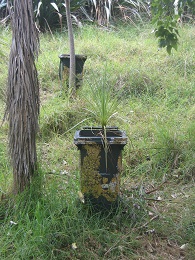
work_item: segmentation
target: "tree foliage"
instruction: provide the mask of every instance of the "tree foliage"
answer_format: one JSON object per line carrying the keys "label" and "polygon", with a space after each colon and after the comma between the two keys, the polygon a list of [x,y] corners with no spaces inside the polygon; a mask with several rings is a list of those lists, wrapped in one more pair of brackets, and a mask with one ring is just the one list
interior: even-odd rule
{"label": "tree foliage", "polygon": [[158,39],[159,44],[159,48],[166,47],[168,53],[170,54],[173,47],[176,51],[177,49],[179,40],[178,23],[180,21],[182,21],[182,19],[185,19],[185,15],[190,13],[193,15],[195,11],[195,1],[191,0],[163,0],[165,1],[159,0],[152,0],[151,3],[151,7],[153,18],[153,22],[156,24],[155,35]]}

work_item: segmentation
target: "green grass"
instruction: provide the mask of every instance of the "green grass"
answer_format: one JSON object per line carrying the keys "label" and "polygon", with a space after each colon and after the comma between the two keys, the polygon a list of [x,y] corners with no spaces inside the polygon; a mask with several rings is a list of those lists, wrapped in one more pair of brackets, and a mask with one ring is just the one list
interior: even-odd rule
{"label": "green grass", "polygon": [[[40,131],[37,140],[39,167],[39,178],[34,180],[31,189],[16,197],[11,196],[12,177],[7,148],[7,137],[8,127],[6,121],[0,129],[0,249],[0,259],[145,259],[186,259],[193,260],[195,256],[195,217],[194,213],[195,187],[194,183],[195,173],[195,73],[195,38],[194,27],[186,25],[180,29],[180,43],[178,51],[169,56],[164,49],[158,51],[157,42],[152,33],[152,25],[146,24],[136,28],[126,25],[119,25],[108,30],[94,26],[85,25],[75,33],[76,53],[88,56],[85,64],[83,86],[79,90],[75,99],[71,100],[66,94],[58,76],[59,54],[68,53],[68,42],[66,33],[42,34],[40,38],[40,54],[37,63],[40,84],[41,96]],[[101,124],[86,111],[90,109],[88,101],[91,96],[91,88],[98,85],[101,78],[105,76],[111,95],[119,97],[116,116],[110,119],[109,124],[126,131],[128,142],[123,151],[123,170],[121,178],[121,202],[117,211],[105,212],[94,211],[90,205],[82,204],[76,194],[80,191],[79,160],[79,152],[73,142],[74,132],[86,125]],[[9,50],[11,35],[9,28],[0,28],[1,37],[0,68],[0,100],[1,122],[3,117]],[[188,244],[184,250],[179,247]],[[74,242],[78,248],[74,250]]]}

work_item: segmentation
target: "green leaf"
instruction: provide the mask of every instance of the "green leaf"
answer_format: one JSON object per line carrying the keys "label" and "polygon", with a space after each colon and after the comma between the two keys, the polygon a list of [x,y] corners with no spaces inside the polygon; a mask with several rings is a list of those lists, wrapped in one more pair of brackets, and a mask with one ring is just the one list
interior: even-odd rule
{"label": "green leaf", "polygon": [[171,54],[172,46],[170,45],[168,45],[166,49],[169,55]]}
{"label": "green leaf", "polygon": [[161,38],[160,40],[159,38],[159,44],[158,44],[160,48],[163,48],[167,46],[167,41],[165,39]]}

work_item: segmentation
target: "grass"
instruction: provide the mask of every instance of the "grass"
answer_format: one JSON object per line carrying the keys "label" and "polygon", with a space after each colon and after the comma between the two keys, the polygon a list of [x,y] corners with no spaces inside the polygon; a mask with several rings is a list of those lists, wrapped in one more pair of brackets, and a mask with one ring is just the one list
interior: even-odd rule
{"label": "grass", "polygon": [[[7,122],[0,129],[0,193],[1,197],[0,208],[0,259],[147,259],[186,259],[193,260],[195,256],[195,209],[194,205],[195,195],[194,175],[195,169],[195,131],[194,116],[195,86],[194,63],[195,35],[193,26],[185,25],[180,30],[181,36],[179,50],[168,56],[165,50],[158,50],[156,40],[151,32],[153,27],[149,24],[135,28],[128,25],[119,25],[108,30],[89,25],[85,25],[75,33],[76,53],[88,56],[85,65],[83,87],[78,91],[76,99],[72,100],[67,97],[58,77],[59,54],[68,52],[67,35],[63,33],[41,34],[41,49],[37,66],[39,74],[41,97],[40,132],[37,141],[38,156],[40,169],[39,175],[32,185],[31,189],[16,197],[11,196],[12,178],[7,149]],[[123,172],[121,178],[121,201],[117,210],[106,212],[94,211],[90,205],[82,204],[77,196],[80,189],[79,176],[79,152],[73,142],[74,132],[86,125],[99,124],[98,120],[92,119],[86,109],[91,93],[90,88],[105,74],[105,67],[107,77],[106,82],[111,90],[112,94],[120,97],[116,116],[110,119],[110,125],[115,125],[126,131],[128,142],[123,151]],[[0,68],[0,110],[3,117],[8,58],[11,35],[9,28],[0,28],[1,37]]]}

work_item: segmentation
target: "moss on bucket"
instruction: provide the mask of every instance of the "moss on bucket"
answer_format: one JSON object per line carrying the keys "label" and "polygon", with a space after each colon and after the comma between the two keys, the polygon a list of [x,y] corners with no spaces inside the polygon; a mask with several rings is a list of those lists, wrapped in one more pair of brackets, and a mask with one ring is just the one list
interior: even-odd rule
{"label": "moss on bucket", "polygon": [[[90,145],[92,144],[87,144],[82,146],[84,150],[85,148],[86,154],[81,163],[81,191],[85,196],[89,196],[94,198],[97,199],[100,197],[104,197],[108,202],[112,202],[116,201],[117,198],[119,193],[119,185],[120,181],[119,178],[119,174],[117,174],[113,175],[111,179],[108,178],[104,176],[99,172],[100,166],[101,155],[102,149],[102,145],[96,144]],[[121,156],[119,156],[118,161],[118,169],[120,172],[121,166]]]}

